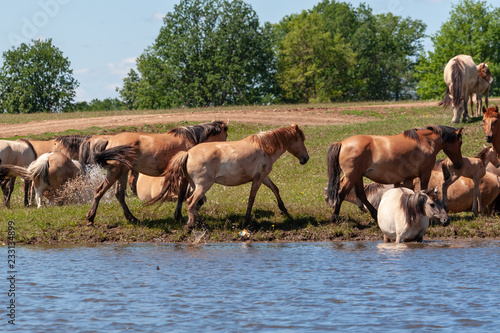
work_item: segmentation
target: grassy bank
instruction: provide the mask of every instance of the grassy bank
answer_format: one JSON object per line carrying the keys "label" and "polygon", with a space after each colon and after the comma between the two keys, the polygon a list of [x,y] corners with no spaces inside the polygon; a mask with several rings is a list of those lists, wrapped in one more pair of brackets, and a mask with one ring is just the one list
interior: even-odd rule
{"label": "grassy bank", "polygon": [[[310,156],[309,162],[302,167],[291,154],[285,154],[275,164],[270,176],[279,188],[291,218],[280,216],[273,193],[264,186],[258,192],[253,211],[254,217],[261,229],[246,237],[239,237],[240,231],[245,228],[244,217],[250,186],[226,187],[216,185],[207,193],[208,201],[199,212],[209,227],[201,242],[238,241],[248,240],[257,241],[313,241],[336,240],[382,240],[382,234],[368,213],[364,213],[350,203],[343,204],[338,225],[328,223],[332,210],[325,205],[323,191],[327,183],[326,170],[326,152],[331,143],[355,134],[399,134],[405,129],[433,124],[450,125],[451,111],[444,112],[439,107],[388,109],[360,111],[353,104],[352,109],[341,111],[346,114],[369,118],[370,121],[348,125],[330,126],[301,126],[306,134],[306,143]],[[126,223],[119,205],[114,199],[99,206],[94,228],[88,228],[84,217],[91,204],[44,207],[40,209],[22,207],[21,185],[17,184],[10,209],[1,208],[0,225],[0,241],[6,242],[8,221],[14,221],[17,243],[89,243],[112,242],[191,242],[195,239],[193,233],[185,234],[182,229],[183,225],[173,220],[174,203],[166,203],[160,206],[144,207],[140,201],[129,193],[127,201],[131,210],[141,222],[137,224]],[[451,215],[452,221],[450,227],[431,226],[424,239],[441,238],[451,238],[500,237],[500,225],[496,216],[474,217],[471,212]],[[485,144],[481,118],[474,118],[464,126],[463,156],[474,156]],[[77,134],[100,134],[130,131],[162,132],[186,123],[176,123],[167,125],[153,125],[112,129],[90,128]],[[231,121],[228,140],[236,140],[273,127],[265,125],[244,124]],[[46,139],[58,135],[75,133],[70,131],[63,133],[54,133],[29,137],[33,139]],[[87,116],[96,116],[90,111]],[[437,158],[445,156],[441,152]]]}

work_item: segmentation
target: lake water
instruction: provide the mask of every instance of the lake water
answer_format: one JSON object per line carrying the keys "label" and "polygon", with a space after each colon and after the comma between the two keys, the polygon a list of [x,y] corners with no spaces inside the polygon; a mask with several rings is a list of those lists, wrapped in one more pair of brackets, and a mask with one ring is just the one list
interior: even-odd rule
{"label": "lake water", "polygon": [[[441,332],[494,332],[500,327],[500,241],[434,241],[418,244],[401,245],[372,242],[213,244],[144,244],[88,246],[82,247],[16,246],[16,308],[15,331],[52,332],[121,332],[126,330],[141,332],[250,332],[254,331],[295,332],[329,331],[352,332],[424,331]],[[7,315],[9,281],[3,280],[0,330],[12,329]],[[0,249],[4,259],[4,274],[7,278],[7,248]]]}

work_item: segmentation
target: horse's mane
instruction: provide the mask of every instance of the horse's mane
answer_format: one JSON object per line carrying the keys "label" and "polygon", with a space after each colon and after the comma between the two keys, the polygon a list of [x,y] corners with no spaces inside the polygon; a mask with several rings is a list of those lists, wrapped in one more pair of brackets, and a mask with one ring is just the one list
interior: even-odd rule
{"label": "horse's mane", "polygon": [[35,157],[35,159],[38,157],[35,149],[32,144],[29,140],[22,138],[20,138],[15,141],[17,141],[22,142],[28,146],[32,151]]}
{"label": "horse's mane", "polygon": [[284,127],[280,128],[270,131],[262,132],[258,134],[251,135],[249,139],[260,148],[267,154],[271,155],[275,153],[280,150],[284,149],[288,146],[290,142],[294,141],[298,138],[304,141],[305,140],[305,136],[302,130],[297,126],[291,126],[289,127]]}
{"label": "horse's mane", "polygon": [[489,146],[483,149],[478,153],[475,156],[475,158],[479,158],[479,159],[483,160],[483,158],[487,155],[491,148],[491,146]]}
{"label": "horse's mane", "polygon": [[168,132],[172,134],[177,137],[178,136],[185,138],[195,145],[200,143],[204,141],[211,136],[220,134],[223,130],[227,132],[227,124],[222,121],[213,121],[213,122],[185,127],[180,127],[172,129]]}
{"label": "horse's mane", "polygon": [[459,139],[459,135],[456,134],[457,129],[449,126],[439,125],[430,125],[426,127],[416,128],[411,129],[403,132],[404,136],[419,142],[418,131],[423,130],[429,130],[441,137],[444,143],[453,142]]}
{"label": "horse's mane", "polygon": [[483,108],[484,118],[499,118],[500,116],[497,110],[497,107],[484,108],[484,105]]}
{"label": "horse's mane", "polygon": [[60,144],[65,148],[72,153],[78,153],[81,145],[82,143],[92,137],[92,135],[70,135],[66,136],[60,136],[55,139],[55,142]]}
{"label": "horse's mane", "polygon": [[401,207],[405,214],[406,218],[410,226],[417,222],[416,217],[420,216],[425,215],[425,208],[424,206],[427,200],[427,196],[420,193],[403,193],[400,200]]}

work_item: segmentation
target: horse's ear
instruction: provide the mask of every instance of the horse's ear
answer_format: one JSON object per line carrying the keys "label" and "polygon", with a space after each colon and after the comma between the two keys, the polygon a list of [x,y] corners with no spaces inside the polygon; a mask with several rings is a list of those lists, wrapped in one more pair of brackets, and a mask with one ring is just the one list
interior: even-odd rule
{"label": "horse's ear", "polygon": [[497,104],[495,107],[496,112],[498,112],[499,111],[498,106]]}
{"label": "horse's ear", "polygon": [[463,128],[459,128],[456,132],[457,135],[460,135],[462,132],[464,128],[462,127]]}
{"label": "horse's ear", "polygon": [[482,112],[485,113],[486,113],[487,110],[485,106],[483,104],[482,108]]}

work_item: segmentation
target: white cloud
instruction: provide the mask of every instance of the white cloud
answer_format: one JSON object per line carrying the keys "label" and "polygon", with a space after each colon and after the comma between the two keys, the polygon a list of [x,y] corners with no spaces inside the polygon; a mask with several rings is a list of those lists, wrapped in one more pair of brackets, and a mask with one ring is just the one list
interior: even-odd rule
{"label": "white cloud", "polygon": [[118,63],[109,63],[107,64],[107,68],[109,72],[110,75],[117,75],[123,78],[126,77],[130,70],[131,69],[135,67],[136,63],[136,58],[134,57],[130,57],[124,59]]}
{"label": "white cloud", "polygon": [[162,23],[163,21],[164,16],[165,18],[165,14],[163,13],[157,12],[153,14],[152,21],[154,22],[158,22]]}

